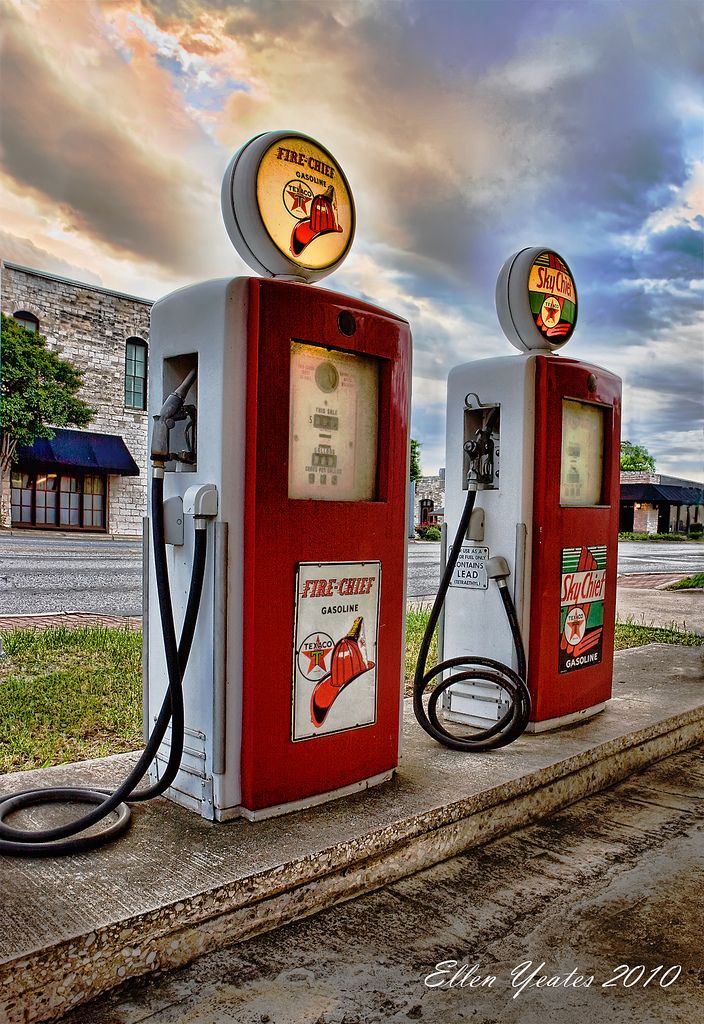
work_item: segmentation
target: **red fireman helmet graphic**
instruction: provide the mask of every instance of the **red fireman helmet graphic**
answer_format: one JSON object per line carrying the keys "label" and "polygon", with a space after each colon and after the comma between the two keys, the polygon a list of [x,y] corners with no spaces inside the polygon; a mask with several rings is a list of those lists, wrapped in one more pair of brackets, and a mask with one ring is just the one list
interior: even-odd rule
{"label": "red fireman helmet graphic", "polygon": [[363,617],[359,616],[345,636],[338,640],[332,652],[330,672],[327,676],[319,681],[313,691],[311,699],[311,721],[316,726],[322,726],[334,702],[345,687],[361,675],[374,667],[374,662],[368,660],[364,636]]}
{"label": "red fireman helmet graphic", "polygon": [[320,235],[335,232],[342,232],[343,228],[337,225],[333,204],[335,196],[334,188],[331,184],[323,194],[317,195],[312,199],[310,216],[298,222],[292,232],[290,248],[291,253],[296,257],[300,256],[307,245]]}

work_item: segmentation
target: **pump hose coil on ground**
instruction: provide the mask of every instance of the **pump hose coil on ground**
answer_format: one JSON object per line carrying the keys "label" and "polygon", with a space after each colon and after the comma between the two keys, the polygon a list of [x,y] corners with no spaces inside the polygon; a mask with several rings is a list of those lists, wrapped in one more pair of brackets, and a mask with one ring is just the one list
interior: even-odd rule
{"label": "pump hose coil on ground", "polygon": [[[153,730],[144,750],[130,774],[115,791],[69,787],[56,787],[25,791],[0,800],[0,854],[33,857],[84,852],[122,833],[129,825],[130,811],[125,801],[144,801],[160,795],[171,785],[178,771],[184,747],[184,709],[182,683],[193,640],[203,585],[207,546],[206,529],[195,529],[194,558],[187,604],[180,641],[176,640],[166,558],[163,506],[163,475],[156,474],[152,481],[152,511],[153,541],[157,586],[168,678],[168,688]],[[19,809],[55,802],[75,802],[96,804],[95,809],[77,819],[57,827],[38,831],[16,829],[4,823],[4,818]],[[146,774],[159,748],[171,719],[171,753],[163,775],[156,784],[139,790],[134,789]],[[118,816],[111,824],[97,833],[84,836],[77,835],[105,818],[114,810]]]}
{"label": "pump hose coil on ground", "polygon": [[[530,713],[530,696],[526,683],[526,659],[517,616],[505,577],[497,579],[517,655],[517,671],[493,659],[468,656],[452,658],[442,662],[427,672],[425,668],[432,638],[438,621],[467,530],[476,498],[476,490],[470,485],[466,502],[421,645],[415,672],[413,688],[413,707],[418,722],[431,737],[451,749],[474,752],[496,749],[512,742],[522,734],[528,724]],[[478,681],[496,684],[509,694],[510,706],[506,713],[492,726],[461,737],[448,731],[438,719],[437,702],[446,689],[456,683]],[[425,690],[437,676],[445,676],[431,693],[426,711],[423,699]]]}

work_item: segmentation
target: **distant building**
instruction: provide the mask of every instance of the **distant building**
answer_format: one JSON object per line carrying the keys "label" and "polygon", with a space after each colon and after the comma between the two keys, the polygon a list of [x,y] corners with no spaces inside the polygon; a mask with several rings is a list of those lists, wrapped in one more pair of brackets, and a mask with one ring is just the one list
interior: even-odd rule
{"label": "distant building", "polygon": [[88,429],[56,429],[52,441],[37,439],[33,445],[20,449],[11,476],[11,528],[93,532],[127,535],[141,534],[146,507],[147,455],[147,390],[150,301],[66,279],[7,262],[0,262],[0,302],[3,313],[18,320],[25,328],[42,333],[51,349],[84,373],[80,397],[96,411]]}
{"label": "distant building", "polygon": [[414,526],[440,526],[444,521],[445,472],[442,468],[437,476],[422,476],[416,481],[414,511]]}
{"label": "distant building", "polygon": [[688,533],[691,525],[704,522],[704,483],[654,473],[642,472],[622,472],[619,526],[620,532],[671,533]]}
{"label": "distant building", "polygon": [[[688,533],[692,525],[704,522],[704,483],[653,473],[622,472],[620,476],[621,484],[619,518],[619,532],[666,533]],[[439,525],[444,521],[445,481],[444,470],[437,476],[420,477],[416,484],[414,516],[415,525]]]}

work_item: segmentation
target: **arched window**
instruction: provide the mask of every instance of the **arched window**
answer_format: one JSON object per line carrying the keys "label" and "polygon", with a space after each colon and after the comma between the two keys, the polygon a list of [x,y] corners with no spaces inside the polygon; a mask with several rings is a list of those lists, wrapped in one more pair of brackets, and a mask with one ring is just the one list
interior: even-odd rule
{"label": "arched window", "polygon": [[23,327],[27,330],[34,333],[38,333],[39,327],[39,320],[35,315],[28,311],[20,310],[13,313],[13,318]]}
{"label": "arched window", "polygon": [[142,410],[146,409],[147,399],[147,343],[140,338],[132,337],[127,340],[125,354],[125,396],[124,401],[125,407]]}

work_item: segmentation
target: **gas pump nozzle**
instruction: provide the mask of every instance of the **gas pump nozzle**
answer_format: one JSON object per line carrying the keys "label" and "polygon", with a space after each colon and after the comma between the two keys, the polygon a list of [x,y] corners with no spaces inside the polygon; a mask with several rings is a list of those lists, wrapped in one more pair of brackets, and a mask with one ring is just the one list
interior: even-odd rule
{"label": "gas pump nozzle", "polygon": [[187,375],[182,382],[165,400],[158,415],[154,416],[154,423],[151,447],[151,461],[162,465],[174,457],[169,451],[169,442],[170,432],[177,421],[188,418],[192,423],[194,419],[194,407],[185,405],[185,398],[197,376],[197,372],[194,368]]}
{"label": "gas pump nozzle", "polygon": [[493,412],[485,426],[475,432],[475,437],[464,443],[464,450],[469,459],[470,466],[467,478],[470,489],[478,489],[492,480],[494,471],[494,442],[492,436],[492,427],[494,416]]}

